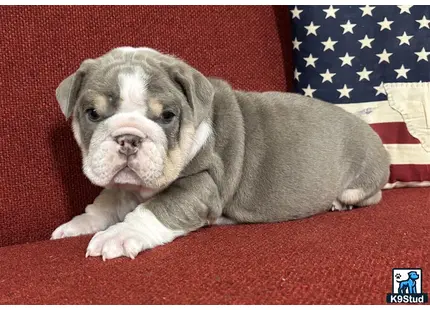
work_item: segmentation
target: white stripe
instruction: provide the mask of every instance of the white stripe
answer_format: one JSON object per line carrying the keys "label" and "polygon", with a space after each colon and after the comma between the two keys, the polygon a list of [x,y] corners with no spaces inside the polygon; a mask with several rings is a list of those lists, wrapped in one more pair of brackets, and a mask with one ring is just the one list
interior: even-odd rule
{"label": "white stripe", "polygon": [[387,101],[367,102],[360,103],[342,104],[336,104],[336,105],[353,114],[359,117],[365,121],[369,124],[379,123],[394,122],[405,122],[401,114],[390,106],[388,101]]}
{"label": "white stripe", "polygon": [[135,111],[137,108],[146,110],[147,92],[147,77],[143,70],[137,67],[134,72],[130,73],[120,73],[118,76],[118,80],[120,89],[121,107],[121,111],[126,112]]}
{"label": "white stripe", "polygon": [[195,133],[192,146],[187,156],[187,160],[186,162],[188,163],[193,159],[203,146],[206,142],[209,137],[212,133],[212,129],[210,125],[205,121],[200,124]]}
{"label": "white stripe", "polygon": [[430,164],[430,152],[426,152],[423,147],[419,144],[384,144],[384,146],[390,154],[392,164]]}
{"label": "white stripe", "polygon": [[420,182],[418,181],[404,182],[399,181],[392,183],[388,183],[382,188],[385,189],[401,188],[408,187],[429,187],[430,185],[430,181],[424,181]]}

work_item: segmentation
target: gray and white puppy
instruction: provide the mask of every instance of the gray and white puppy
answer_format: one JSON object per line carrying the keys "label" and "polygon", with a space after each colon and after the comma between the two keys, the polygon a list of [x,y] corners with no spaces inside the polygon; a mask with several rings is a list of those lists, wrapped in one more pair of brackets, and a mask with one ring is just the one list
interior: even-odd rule
{"label": "gray and white puppy", "polygon": [[82,151],[83,171],[92,183],[105,188],[92,204],[87,206],[85,213],[58,227],[52,234],[52,239],[95,233],[87,248],[87,256],[101,256],[105,259],[126,256],[133,258],[140,252],[171,241],[176,238],[207,225],[241,223],[276,222],[303,218],[334,209],[341,210],[350,205],[363,206],[379,203],[381,196],[381,188],[386,184],[389,174],[389,157],[378,136],[364,121],[336,106],[297,94],[276,92],[257,93],[233,90],[225,81],[207,78],[183,61],[147,48],[124,47],[115,49],[96,59],[85,60],[77,71],[59,85],[55,95],[66,118],[73,116],[72,125],[75,139]]}

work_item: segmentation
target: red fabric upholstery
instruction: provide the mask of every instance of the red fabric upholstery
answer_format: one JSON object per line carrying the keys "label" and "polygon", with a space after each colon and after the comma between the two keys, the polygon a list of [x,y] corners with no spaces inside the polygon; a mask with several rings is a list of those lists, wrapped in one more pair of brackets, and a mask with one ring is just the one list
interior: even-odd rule
{"label": "red fabric upholstery", "polygon": [[0,182],[2,193],[0,200],[0,246],[47,239],[54,228],[84,210],[85,206],[92,201],[99,191],[86,180],[81,171],[79,150],[74,141],[68,124],[61,113],[55,98],[55,89],[62,80],[74,71],[85,58],[96,57],[112,48],[120,46],[149,46],[181,57],[205,74],[225,78],[238,88],[253,90],[286,90],[291,84],[291,52],[288,22],[288,10],[284,7],[256,6],[185,6],[169,7],[147,6],[96,7],[41,6],[37,7],[0,7],[0,32],[2,51],[0,55],[0,103],[1,107],[0,128],[2,142],[0,151],[2,176]]}
{"label": "red fabric upholstery", "polygon": [[91,237],[73,238],[0,248],[0,303],[97,304],[331,304],[384,304],[386,295],[391,289],[391,269],[401,267],[421,267],[423,271],[423,292],[430,292],[430,233],[430,190],[422,188],[384,191],[384,201],[380,205],[344,212],[334,212],[306,219],[276,224],[246,225],[207,228],[178,239],[171,243],[140,254],[135,260],[123,258],[104,262],[98,258],[84,258],[86,246]]}

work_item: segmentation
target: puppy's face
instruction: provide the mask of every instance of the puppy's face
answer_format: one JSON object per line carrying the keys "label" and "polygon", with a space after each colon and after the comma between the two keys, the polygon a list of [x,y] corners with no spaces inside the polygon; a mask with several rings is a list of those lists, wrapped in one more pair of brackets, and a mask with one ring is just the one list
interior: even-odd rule
{"label": "puppy's face", "polygon": [[213,92],[212,85],[203,75],[181,61],[150,49],[118,48],[96,59],[90,59],[83,62],[80,69],[61,83],[57,90],[57,98],[66,117],[73,115],[72,125],[75,138],[82,151],[84,173],[94,184],[105,187],[120,186],[131,186],[140,188],[161,189],[176,179],[184,167],[195,155],[202,146],[210,134],[210,115]]}

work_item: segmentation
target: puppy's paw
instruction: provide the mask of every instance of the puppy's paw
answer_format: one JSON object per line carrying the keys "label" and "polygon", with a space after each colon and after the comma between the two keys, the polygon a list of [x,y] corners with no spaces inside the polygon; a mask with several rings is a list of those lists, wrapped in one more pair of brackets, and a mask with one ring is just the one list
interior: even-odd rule
{"label": "puppy's paw", "polygon": [[51,236],[51,240],[56,239],[81,235],[92,234],[101,230],[105,229],[105,225],[101,223],[104,222],[98,216],[85,213],[75,217],[68,222],[61,225],[55,229]]}
{"label": "puppy's paw", "polygon": [[133,259],[142,251],[145,249],[145,236],[140,232],[132,228],[126,223],[119,223],[103,231],[99,232],[93,237],[88,246],[87,249],[86,257],[91,256],[102,256],[103,260],[117,258],[123,256],[129,257]]}
{"label": "puppy's paw", "polygon": [[331,210],[332,211],[343,211],[352,210],[353,208],[353,206],[351,205],[346,205],[337,200],[336,200],[332,203]]}

